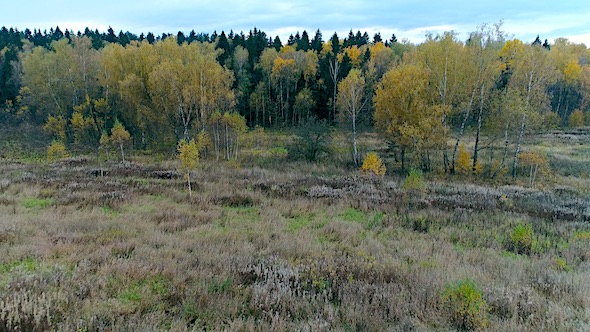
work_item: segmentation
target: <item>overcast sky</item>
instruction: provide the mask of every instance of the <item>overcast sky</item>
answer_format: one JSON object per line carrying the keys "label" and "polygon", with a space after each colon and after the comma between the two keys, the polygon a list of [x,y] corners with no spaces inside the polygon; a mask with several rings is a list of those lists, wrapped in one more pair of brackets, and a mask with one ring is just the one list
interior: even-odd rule
{"label": "overcast sky", "polygon": [[105,0],[93,2],[65,0],[23,0],[17,1],[7,1],[0,5],[0,26],[47,30],[56,26],[76,32],[87,27],[104,31],[111,25],[116,32],[123,30],[138,34],[150,32],[159,35],[164,32],[171,33],[196,31],[209,33],[233,30],[246,33],[255,26],[273,37],[279,35],[284,43],[289,35],[306,30],[312,36],[319,27],[326,41],[335,32],[344,38],[350,30],[368,32],[372,38],[375,33],[380,31],[385,40],[395,33],[399,40],[406,39],[416,43],[422,42],[427,32],[437,33],[454,30],[464,39],[467,33],[476,29],[479,24],[503,21],[503,30],[513,37],[531,42],[538,34],[543,40],[564,37],[578,43],[584,43],[590,47],[590,0],[537,1],[502,0],[492,1],[464,0],[439,1],[409,0],[374,1],[330,0],[311,0],[288,1],[281,0],[251,1],[222,0]]}

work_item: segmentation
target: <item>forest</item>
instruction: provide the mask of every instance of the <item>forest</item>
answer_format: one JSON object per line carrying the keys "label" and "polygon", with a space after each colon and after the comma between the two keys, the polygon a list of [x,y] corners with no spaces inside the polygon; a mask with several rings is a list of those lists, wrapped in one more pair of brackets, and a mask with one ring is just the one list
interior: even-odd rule
{"label": "forest", "polygon": [[500,23],[480,25],[462,41],[457,33],[429,34],[419,45],[399,37],[350,31],[346,36],[298,33],[283,41],[256,28],[248,32],[153,34],[90,30],[79,31],[0,28],[0,331],[590,331],[590,48],[563,38],[520,40],[509,36]]}
{"label": "forest", "polygon": [[[58,28],[43,33],[2,28],[0,35],[0,97],[3,101],[1,123],[43,125],[46,131],[69,149],[81,152],[98,151],[103,134],[108,136],[116,122],[122,124],[130,134],[132,148],[140,150],[174,153],[177,141],[202,135],[203,140],[213,142],[216,159],[220,158],[220,145],[235,146],[229,135],[219,135],[222,128],[229,129],[233,137],[250,128],[295,128],[315,119],[350,129],[352,142],[358,125],[364,128],[375,127],[386,135],[404,169],[406,154],[414,155],[412,167],[431,168],[430,155],[443,150],[445,171],[455,173],[457,156],[465,130],[475,130],[478,139],[470,150],[474,173],[480,162],[480,152],[491,145],[511,147],[512,164],[500,155],[492,163],[502,168],[507,164],[515,173],[521,138],[525,132],[583,126],[590,118],[588,111],[590,96],[590,49],[560,38],[551,45],[538,38],[531,42],[509,39],[499,24],[481,26],[461,42],[453,31],[437,36],[430,35],[419,45],[397,40],[395,35],[384,41],[381,36],[352,31],[342,40],[336,33],[325,42],[319,29],[311,39],[306,31],[289,38],[285,45],[256,28],[248,33],[191,34],[137,36],[130,33],[115,34],[112,28],[105,33],[86,29],[83,33],[63,32]],[[358,152],[353,152],[352,160],[358,166]],[[497,168],[486,171],[493,176]]]}

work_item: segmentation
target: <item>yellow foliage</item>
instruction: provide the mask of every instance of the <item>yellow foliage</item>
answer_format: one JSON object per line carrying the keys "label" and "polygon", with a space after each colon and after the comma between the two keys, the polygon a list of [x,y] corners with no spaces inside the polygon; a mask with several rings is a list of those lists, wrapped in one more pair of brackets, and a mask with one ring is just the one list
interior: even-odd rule
{"label": "yellow foliage", "polygon": [[571,127],[580,127],[584,126],[584,115],[582,111],[578,109],[571,113],[571,114],[568,119],[568,125]]}
{"label": "yellow foliage", "polygon": [[66,122],[62,116],[55,117],[50,115],[47,120],[46,124],[42,127],[45,131],[53,135],[58,139],[64,141],[66,136]]}
{"label": "yellow foliage", "polygon": [[472,161],[470,153],[468,152],[463,144],[460,144],[457,156],[456,170],[458,173],[465,174],[470,174],[472,169]]}
{"label": "yellow foliage", "polygon": [[370,50],[371,54],[371,59],[375,59],[378,53],[383,50],[387,49],[383,42],[378,42],[371,46]]}
{"label": "yellow foliage", "polygon": [[198,147],[198,151],[200,156],[207,156],[214,148],[213,143],[209,134],[205,131],[201,131],[197,136],[197,140],[196,143]]}
{"label": "yellow foliage", "polygon": [[294,46],[292,45],[286,45],[281,48],[280,52],[283,54],[294,52],[296,51]]}
{"label": "yellow foliage", "polygon": [[117,121],[116,121],[112,129],[111,136],[111,141],[115,143],[122,144],[124,140],[125,141],[130,140],[131,137],[129,132],[124,127],[121,122]]}
{"label": "yellow foliage", "polygon": [[568,84],[571,84],[577,81],[580,77],[582,73],[582,67],[574,60],[570,61],[570,63],[569,61],[564,70],[564,75],[565,79]]}
{"label": "yellow foliage", "polygon": [[64,144],[62,142],[58,141],[53,141],[49,147],[48,145],[47,152],[47,157],[48,161],[52,162],[61,159],[66,158],[69,156],[66,149]]}
{"label": "yellow foliage", "polygon": [[181,140],[178,145],[179,158],[181,162],[181,166],[184,170],[188,171],[193,170],[198,166],[199,158],[199,147],[197,143],[193,138],[189,143],[185,140]]}
{"label": "yellow foliage", "polygon": [[358,46],[354,45],[354,46],[344,49],[344,52],[338,55],[338,61],[341,62],[343,61],[344,54],[348,55],[351,61],[353,68],[359,68],[361,63],[362,58],[361,55],[361,51],[358,47]]}
{"label": "yellow foliage", "polygon": [[76,111],[72,114],[72,118],[70,120],[74,133],[75,143],[81,143],[85,131],[92,126],[92,120],[89,118],[85,118],[80,112]]}
{"label": "yellow foliage", "polygon": [[523,42],[518,39],[514,39],[512,40],[508,40],[504,45],[499,54],[504,61],[510,65],[512,65],[514,60],[518,55],[523,53],[525,49]]}
{"label": "yellow foliage", "polygon": [[125,162],[125,158],[123,146],[125,141],[127,141],[131,139],[130,133],[126,130],[122,123],[117,120],[114,125],[111,131],[111,135],[110,140],[113,144],[115,144],[119,145],[119,148],[121,153],[122,161]]}
{"label": "yellow foliage", "polygon": [[520,154],[519,161],[522,166],[538,166],[542,168],[546,168],[550,167],[548,162],[547,157],[541,154],[534,152],[526,151],[528,152],[523,152]]}
{"label": "yellow foliage", "polygon": [[373,173],[380,176],[384,176],[386,172],[386,167],[383,162],[381,158],[379,158],[377,154],[373,152],[369,153],[368,153],[365,159],[361,168],[361,171],[366,172]]}
{"label": "yellow foliage", "polygon": [[398,146],[404,149],[427,149],[444,143],[445,131],[441,123],[442,114],[446,109],[442,107],[429,107],[427,98],[428,80],[428,71],[420,66],[410,64],[392,68],[384,76],[377,88],[374,99],[375,112],[374,117],[376,127],[386,132],[391,140]]}
{"label": "yellow foliage", "polygon": [[181,162],[181,168],[185,171],[185,175],[187,180],[189,192],[189,196],[192,196],[192,191],[190,173],[191,171],[196,169],[198,165],[199,159],[199,148],[197,144],[193,138],[189,143],[185,140],[181,140],[178,145],[179,158]]}

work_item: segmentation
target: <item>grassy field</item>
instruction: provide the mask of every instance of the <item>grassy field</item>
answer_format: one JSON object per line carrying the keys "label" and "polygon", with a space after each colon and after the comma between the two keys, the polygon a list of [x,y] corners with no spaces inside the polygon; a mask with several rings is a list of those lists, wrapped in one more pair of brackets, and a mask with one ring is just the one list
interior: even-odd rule
{"label": "grassy field", "polygon": [[[130,163],[109,162],[98,164],[91,158],[77,157],[53,163],[0,159],[0,330],[45,331],[154,331],[158,330],[305,331],[433,331],[466,330],[503,331],[589,331],[590,325],[590,199],[588,173],[590,154],[586,140],[572,144],[568,136],[531,137],[530,147],[547,153],[553,170],[534,188],[526,186],[527,180],[488,182],[459,177],[449,179],[424,177],[425,190],[413,190],[404,185],[404,176],[371,177],[332,163],[311,164],[285,161],[284,137],[264,140],[273,146],[247,150],[241,164],[205,161],[193,176],[193,198],[189,197],[176,161],[157,161],[135,155]],[[374,135],[366,135],[362,147],[380,144]]]}

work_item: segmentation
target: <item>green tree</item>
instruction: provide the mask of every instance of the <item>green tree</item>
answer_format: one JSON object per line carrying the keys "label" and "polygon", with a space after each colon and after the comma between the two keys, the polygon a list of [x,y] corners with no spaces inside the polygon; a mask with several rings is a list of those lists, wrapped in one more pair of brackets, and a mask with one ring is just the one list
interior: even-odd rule
{"label": "green tree", "polygon": [[299,125],[296,130],[296,137],[292,143],[288,147],[290,157],[294,159],[303,159],[309,162],[315,162],[322,156],[330,153],[331,135],[331,129],[325,120],[318,120],[314,118],[310,118],[310,119],[300,124]]}

